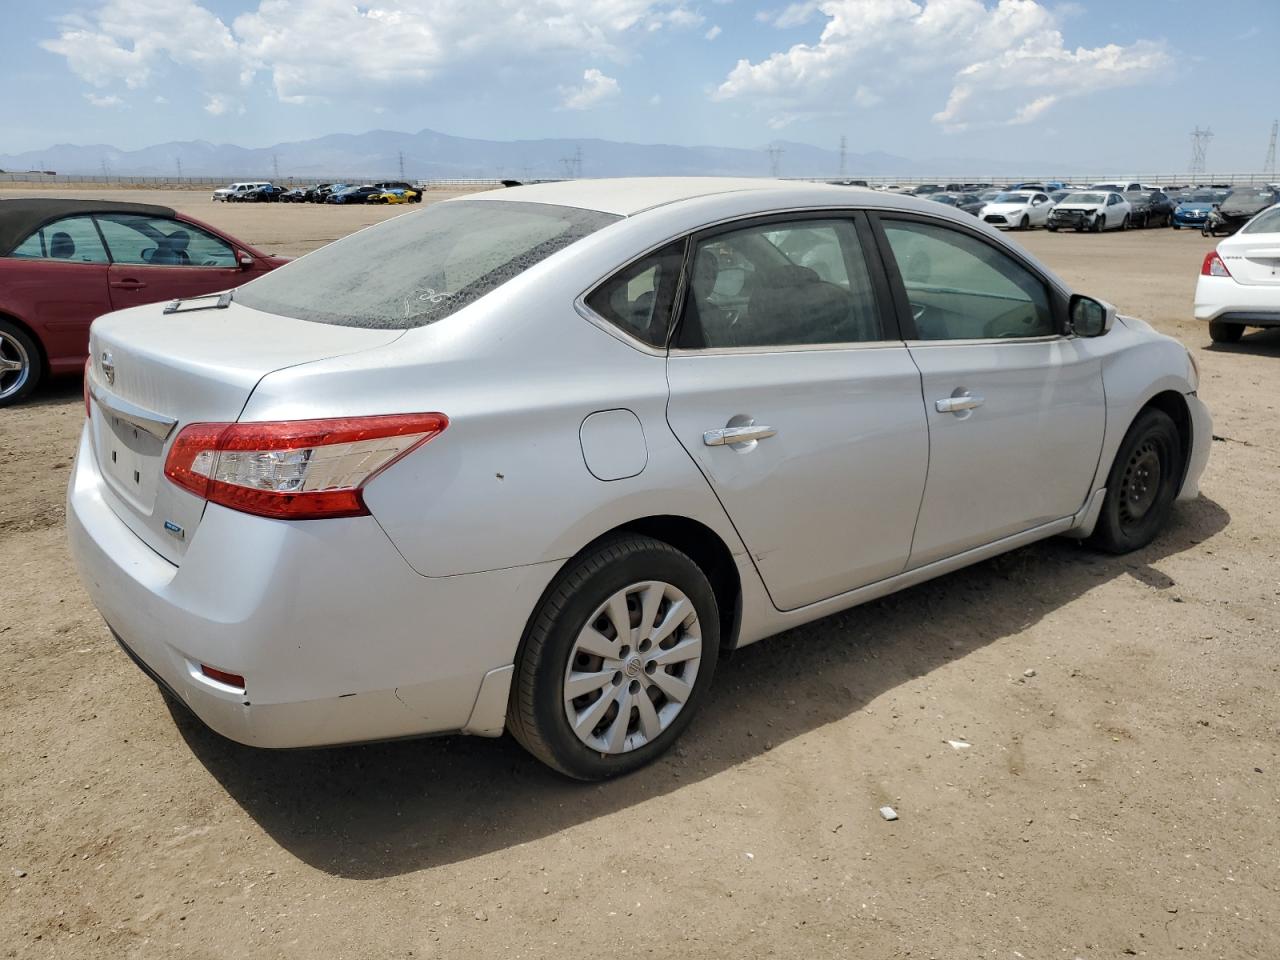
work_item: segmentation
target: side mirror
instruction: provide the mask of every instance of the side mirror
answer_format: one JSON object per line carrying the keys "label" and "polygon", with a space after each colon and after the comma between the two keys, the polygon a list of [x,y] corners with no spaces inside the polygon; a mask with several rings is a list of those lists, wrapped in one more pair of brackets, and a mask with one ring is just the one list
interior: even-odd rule
{"label": "side mirror", "polygon": [[247,270],[253,267],[255,263],[254,258],[248,254],[241,251],[238,255],[238,262],[240,269]]}
{"label": "side mirror", "polygon": [[1114,325],[1117,311],[1115,307],[1107,303],[1082,295],[1072,295],[1069,306],[1069,315],[1071,331],[1074,335],[1082,337],[1095,337],[1103,335],[1110,331]]}

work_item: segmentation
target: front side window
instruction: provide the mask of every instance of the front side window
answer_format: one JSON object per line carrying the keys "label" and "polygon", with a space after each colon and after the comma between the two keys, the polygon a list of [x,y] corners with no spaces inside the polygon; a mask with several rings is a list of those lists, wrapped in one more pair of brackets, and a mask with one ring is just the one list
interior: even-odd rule
{"label": "front side window", "polygon": [[918,340],[962,340],[1042,337],[1057,333],[1045,283],[1005,253],[977,238],[951,228],[911,221],[886,220],[882,224],[908,296]]}
{"label": "front side window", "polygon": [[98,215],[98,222],[115,263],[132,265],[236,267],[237,261],[234,249],[224,241],[192,225],[169,219],[131,214]]}
{"label": "front side window", "polygon": [[458,311],[572,243],[620,219],[617,215],[558,205],[515,201],[474,199],[440,202],[422,211],[401,216],[329,244],[236,290],[235,301],[262,311],[320,323],[376,329],[410,329],[433,323]]}
{"label": "front side window", "polygon": [[662,347],[666,345],[685,248],[685,241],[681,240],[671,244],[631,264],[600,285],[586,297],[586,304],[599,315],[632,336],[652,346]]}
{"label": "front side window", "polygon": [[883,340],[880,316],[858,236],[852,221],[815,219],[758,225],[710,237],[696,243],[678,344],[689,349],[837,344]]}
{"label": "front side window", "polygon": [[74,216],[55,221],[40,228],[30,235],[10,253],[11,257],[29,259],[49,259],[104,264],[108,262],[108,258],[92,219],[88,216]]}

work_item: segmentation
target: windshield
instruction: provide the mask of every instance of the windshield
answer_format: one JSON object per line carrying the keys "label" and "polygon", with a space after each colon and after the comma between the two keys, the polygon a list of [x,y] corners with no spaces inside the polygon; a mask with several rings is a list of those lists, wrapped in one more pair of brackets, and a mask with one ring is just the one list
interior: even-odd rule
{"label": "windshield", "polygon": [[957,202],[957,198],[953,195],[948,194],[935,193],[929,197],[932,201],[954,206]]}
{"label": "windshield", "polygon": [[1023,192],[1004,192],[997,195],[993,202],[998,203],[1008,203],[1023,204],[1029,202],[1031,198],[1031,194]]}
{"label": "windshield", "polygon": [[1067,205],[1073,204],[1088,205],[1098,205],[1105,204],[1107,195],[1099,193],[1070,193],[1063,199],[1062,204]]}
{"label": "windshield", "polygon": [[1228,194],[1228,191],[1198,190],[1188,196],[1184,196],[1182,202],[1187,203],[1218,203],[1225,199]]}
{"label": "windshield", "polygon": [[620,218],[610,214],[556,205],[508,201],[461,200],[438,203],[423,211],[395,218],[325,246],[236,290],[235,301],[261,311],[322,323],[378,329],[409,329],[430,324],[460,310],[556,252]]}
{"label": "windshield", "polygon": [[1260,214],[1242,228],[1243,233],[1257,234],[1280,233],[1280,205],[1269,209]]}
{"label": "windshield", "polygon": [[1274,202],[1274,194],[1270,190],[1259,188],[1245,188],[1234,190],[1231,195],[1232,201],[1243,201],[1249,203],[1269,203]]}

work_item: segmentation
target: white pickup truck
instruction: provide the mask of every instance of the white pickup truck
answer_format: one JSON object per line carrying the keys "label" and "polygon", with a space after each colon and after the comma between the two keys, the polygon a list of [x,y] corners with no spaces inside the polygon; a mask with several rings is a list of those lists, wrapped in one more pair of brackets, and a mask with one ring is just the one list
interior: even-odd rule
{"label": "white pickup truck", "polygon": [[270,184],[264,181],[256,182],[239,182],[233,183],[226,187],[215,190],[210,198],[215,202],[225,202],[239,199],[251,191]]}

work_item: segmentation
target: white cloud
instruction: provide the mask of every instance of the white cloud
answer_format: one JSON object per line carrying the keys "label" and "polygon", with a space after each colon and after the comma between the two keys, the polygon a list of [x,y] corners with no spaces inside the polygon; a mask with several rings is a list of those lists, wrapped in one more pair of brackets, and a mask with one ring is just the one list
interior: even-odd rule
{"label": "white cloud", "polygon": [[119,96],[113,95],[98,95],[91,92],[84,94],[85,99],[93,106],[101,108],[109,108],[123,105],[123,101]]}
{"label": "white cloud", "polygon": [[617,79],[604,75],[599,69],[591,68],[583,73],[583,82],[580,86],[559,88],[563,99],[562,105],[563,109],[580,110],[588,109],[619,94],[620,88]]}
{"label": "white cloud", "polygon": [[709,29],[708,29],[704,35],[705,39],[709,41],[714,40],[722,33],[722,28],[718,25],[714,25]]}
{"label": "white cloud", "polygon": [[491,0],[481,3],[432,0],[254,0],[250,9],[227,24],[213,13],[211,0],[91,0],[89,12],[60,19],[58,37],[44,42],[45,49],[62,55],[75,73],[95,88],[149,86],[166,76],[203,95],[207,103],[230,110],[244,102],[254,78],[266,75],[280,101],[298,103],[364,95],[374,98],[395,90],[420,92],[423,85],[451,75],[524,69],[526,75],[543,74],[548,89],[555,83],[546,64],[627,60],[636,37],[655,31],[697,28],[705,19],[683,0]]}
{"label": "white cloud", "polygon": [[781,27],[798,26],[816,12],[827,20],[816,42],[796,44],[757,63],[741,59],[713,94],[715,100],[745,98],[775,114],[772,123],[812,110],[838,111],[875,104],[896,88],[933,82],[950,90],[944,105],[932,118],[948,130],[1027,123],[1040,117],[1062,99],[1146,81],[1170,64],[1170,57],[1160,44],[1140,40],[1130,44],[1068,50],[1059,27],[1059,13],[1031,0],[893,0],[820,0],[794,3],[779,13],[765,14],[765,21]]}

